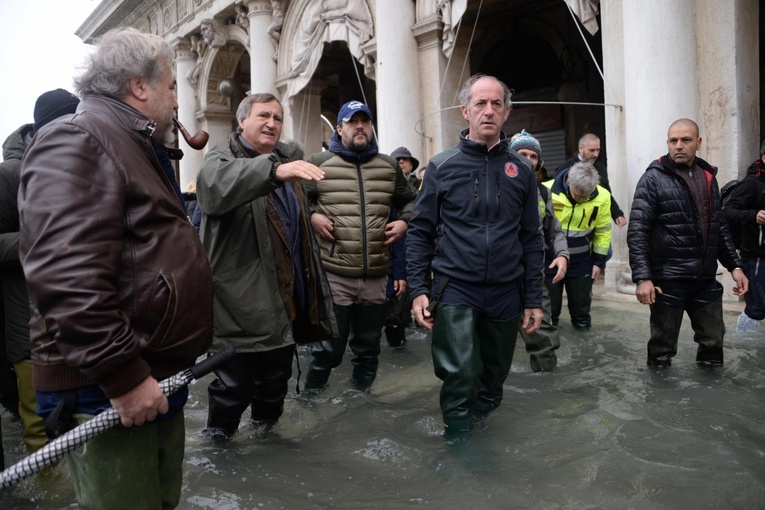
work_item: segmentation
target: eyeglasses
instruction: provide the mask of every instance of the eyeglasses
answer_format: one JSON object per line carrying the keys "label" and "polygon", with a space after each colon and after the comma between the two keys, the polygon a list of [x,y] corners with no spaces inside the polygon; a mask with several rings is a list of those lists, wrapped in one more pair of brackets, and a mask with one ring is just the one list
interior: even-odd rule
{"label": "eyeglasses", "polygon": [[578,203],[583,203],[591,200],[594,198],[595,190],[594,190],[588,194],[580,194],[576,193],[572,188],[569,191],[570,196]]}

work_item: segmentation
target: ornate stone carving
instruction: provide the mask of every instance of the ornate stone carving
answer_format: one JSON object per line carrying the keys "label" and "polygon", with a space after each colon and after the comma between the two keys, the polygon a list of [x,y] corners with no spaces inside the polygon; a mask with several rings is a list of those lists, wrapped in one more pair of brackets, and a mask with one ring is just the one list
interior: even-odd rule
{"label": "ornate stone carving", "polygon": [[308,84],[320,60],[324,42],[335,40],[345,40],[352,54],[371,72],[374,62],[364,51],[364,46],[374,35],[372,14],[366,1],[360,0],[316,0],[307,4],[302,14],[299,31],[291,43],[293,47],[290,62],[290,70],[287,76],[287,88],[284,99],[288,101]]}
{"label": "ornate stone carving", "polygon": [[438,0],[436,6],[436,10],[441,16],[443,24],[443,42],[442,51],[448,57],[450,56],[456,43],[457,31],[460,21],[466,10],[467,4],[467,0]]}
{"label": "ornate stone carving", "polygon": [[236,4],[235,7],[236,14],[235,23],[241,27],[245,32],[249,34],[249,30],[250,22],[247,13],[248,13],[248,9],[245,5],[241,4]]}
{"label": "ornate stone carving", "polygon": [[200,29],[200,34],[191,34],[190,39],[191,51],[196,53],[197,57],[197,62],[192,69],[189,70],[186,76],[187,80],[194,85],[198,83],[200,71],[203,61],[209,47],[216,48],[220,48],[226,44],[226,38],[222,24],[218,20],[208,18],[201,20]]}
{"label": "ornate stone carving", "polygon": [[275,51],[273,57],[274,61],[277,61],[279,43],[285,16],[286,9],[288,8],[288,0],[271,0],[272,14],[272,21],[267,30],[273,41]]}

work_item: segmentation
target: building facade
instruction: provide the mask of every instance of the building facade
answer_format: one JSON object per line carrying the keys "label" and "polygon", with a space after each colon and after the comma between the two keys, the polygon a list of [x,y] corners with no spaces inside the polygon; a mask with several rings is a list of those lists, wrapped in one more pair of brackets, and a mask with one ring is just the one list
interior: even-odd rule
{"label": "building facade", "polygon": [[[671,121],[685,116],[698,121],[703,139],[701,157],[720,167],[719,182],[738,177],[755,158],[764,135],[762,110],[763,68],[761,53],[763,17],[758,0],[178,0],[103,0],[76,33],[87,43],[113,27],[130,26],[165,37],[175,49],[179,119],[191,133],[200,128],[210,133],[208,148],[223,142],[235,123],[235,108],[247,92],[272,92],[284,102],[283,139],[294,140],[309,154],[326,146],[340,105],[353,98],[367,102],[375,114],[375,130],[383,153],[405,145],[425,165],[432,155],[455,144],[466,124],[457,107],[459,86],[474,72],[496,75],[514,89],[514,108],[504,129],[510,135],[524,128],[540,138],[547,168],[552,169],[575,152],[578,138],[587,131],[600,136],[613,194],[627,213],[635,186],[649,162],[666,153],[666,131]],[[631,293],[625,229],[614,228],[614,255],[606,272],[606,287]],[[186,155],[180,163],[179,178],[182,187],[195,178],[205,152],[191,150],[182,139],[178,142]]]}

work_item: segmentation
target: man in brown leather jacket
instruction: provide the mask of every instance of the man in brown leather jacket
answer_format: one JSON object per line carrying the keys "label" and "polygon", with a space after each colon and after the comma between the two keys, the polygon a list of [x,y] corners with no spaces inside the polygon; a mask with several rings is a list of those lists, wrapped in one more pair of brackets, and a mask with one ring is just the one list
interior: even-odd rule
{"label": "man in brown leather jacket", "polygon": [[180,498],[185,431],[183,413],[188,391],[182,390],[166,399],[156,382],[190,366],[210,345],[212,330],[212,280],[205,252],[153,147],[171,128],[176,102],[174,96],[173,51],[159,36],[142,34],[134,29],[121,29],[104,34],[76,86],[82,100],[74,116],[51,122],[36,134],[22,164],[19,198],[20,224],[20,254],[30,298],[33,381],[41,416],[58,415],[57,430],[82,422],[112,405],[120,415],[122,426],[113,428],[67,458],[80,508],[175,508]]}

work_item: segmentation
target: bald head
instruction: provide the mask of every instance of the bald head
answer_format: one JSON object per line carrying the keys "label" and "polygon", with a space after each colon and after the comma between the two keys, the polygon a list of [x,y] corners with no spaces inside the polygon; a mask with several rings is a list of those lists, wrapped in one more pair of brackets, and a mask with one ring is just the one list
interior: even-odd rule
{"label": "bald head", "polygon": [[682,118],[673,122],[670,126],[668,132],[673,130],[673,128],[678,127],[689,127],[693,129],[695,134],[694,138],[698,138],[700,134],[699,128],[696,122],[690,119],[686,118]]}

